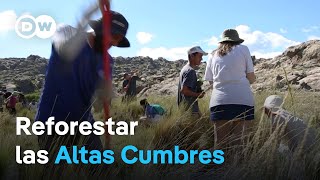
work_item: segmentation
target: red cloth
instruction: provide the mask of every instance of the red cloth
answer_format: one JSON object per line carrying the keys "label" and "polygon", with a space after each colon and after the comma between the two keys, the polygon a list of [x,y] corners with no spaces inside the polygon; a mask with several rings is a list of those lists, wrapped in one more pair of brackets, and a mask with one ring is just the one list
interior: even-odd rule
{"label": "red cloth", "polygon": [[14,96],[10,96],[12,97],[8,97],[10,98],[7,104],[8,107],[11,108],[15,108],[17,102],[17,98]]}

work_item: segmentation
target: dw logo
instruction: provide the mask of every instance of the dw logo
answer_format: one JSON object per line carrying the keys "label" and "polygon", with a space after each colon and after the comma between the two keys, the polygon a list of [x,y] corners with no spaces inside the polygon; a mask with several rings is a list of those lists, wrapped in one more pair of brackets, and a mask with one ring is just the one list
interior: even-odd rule
{"label": "dw logo", "polygon": [[41,15],[36,18],[30,15],[24,15],[20,17],[16,20],[15,26],[15,30],[17,34],[21,37],[25,39],[29,39],[35,36],[35,35],[40,38],[45,39],[49,38],[55,33],[56,29],[56,24],[55,20],[51,17],[47,15]]}

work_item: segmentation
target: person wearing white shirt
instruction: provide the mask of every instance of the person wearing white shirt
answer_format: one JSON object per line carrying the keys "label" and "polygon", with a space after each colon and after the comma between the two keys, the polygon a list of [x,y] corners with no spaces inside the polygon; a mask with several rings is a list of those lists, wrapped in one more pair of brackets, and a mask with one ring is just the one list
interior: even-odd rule
{"label": "person wearing white shirt", "polygon": [[247,46],[240,44],[245,41],[240,38],[237,31],[233,29],[228,29],[223,32],[219,47],[214,51],[212,52],[212,56],[208,59],[204,79],[210,82],[213,88],[210,103],[210,119],[214,122],[215,132],[215,146],[224,147],[228,144],[238,145],[242,134],[248,132],[247,130],[251,125],[254,118],[254,99],[250,84],[254,83],[255,79],[253,64],[249,50]]}
{"label": "person wearing white shirt", "polygon": [[36,101],[32,100],[34,101],[30,102],[28,109],[29,107],[29,110],[36,110],[37,109],[37,105]]}

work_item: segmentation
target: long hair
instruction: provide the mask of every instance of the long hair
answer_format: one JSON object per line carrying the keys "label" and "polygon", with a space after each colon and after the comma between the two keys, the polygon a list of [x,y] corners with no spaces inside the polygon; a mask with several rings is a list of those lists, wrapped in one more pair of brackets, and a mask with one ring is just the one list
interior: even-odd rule
{"label": "long hair", "polygon": [[219,57],[220,55],[220,57],[224,56],[230,52],[234,46],[241,44],[240,42],[227,41],[225,42],[221,42],[219,46],[216,51],[217,51]]}

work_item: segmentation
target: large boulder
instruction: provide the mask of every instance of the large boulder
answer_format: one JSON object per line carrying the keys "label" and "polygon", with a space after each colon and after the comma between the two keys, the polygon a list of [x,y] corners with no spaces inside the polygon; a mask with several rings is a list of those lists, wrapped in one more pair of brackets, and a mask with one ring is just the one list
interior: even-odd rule
{"label": "large boulder", "polygon": [[320,61],[320,40],[310,40],[312,41],[308,41],[296,46],[292,46],[287,49],[287,50],[283,52],[284,53],[277,58],[279,59],[283,58],[287,61],[288,65],[289,63],[295,66],[304,66],[311,67],[319,65]]}
{"label": "large boulder", "polygon": [[18,89],[24,93],[31,93],[35,91],[36,89],[37,91],[37,86],[31,81],[30,77],[22,77],[18,79],[16,79],[15,78],[14,83],[17,87],[17,89]]}
{"label": "large boulder", "polygon": [[257,81],[253,86],[254,90],[265,89],[269,89],[288,90],[288,84],[291,84],[293,88],[298,89],[320,91],[319,83],[320,85],[320,40],[311,40],[295,46],[290,47],[286,50],[280,55],[272,59],[262,59],[255,61],[257,62],[255,68],[255,72],[257,77]]}

